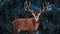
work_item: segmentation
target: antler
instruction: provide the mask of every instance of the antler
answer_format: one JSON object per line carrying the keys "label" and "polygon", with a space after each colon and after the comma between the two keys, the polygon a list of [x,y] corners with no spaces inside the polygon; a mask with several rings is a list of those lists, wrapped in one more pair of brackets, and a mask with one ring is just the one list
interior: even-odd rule
{"label": "antler", "polygon": [[38,16],[42,14],[41,13],[45,11],[45,9],[48,9],[49,1],[47,4],[46,0],[44,3],[47,5],[45,7],[43,3],[43,9],[42,10],[40,9]]}
{"label": "antler", "polygon": [[46,6],[45,7],[43,3],[43,8],[42,12],[44,12],[46,8],[47,9],[48,9],[49,1],[48,3],[45,1]]}
{"label": "antler", "polygon": [[24,9],[27,11],[31,12],[32,14],[33,10],[29,9],[29,8],[31,4],[31,2],[29,2],[29,6],[27,2],[28,1],[24,2]]}

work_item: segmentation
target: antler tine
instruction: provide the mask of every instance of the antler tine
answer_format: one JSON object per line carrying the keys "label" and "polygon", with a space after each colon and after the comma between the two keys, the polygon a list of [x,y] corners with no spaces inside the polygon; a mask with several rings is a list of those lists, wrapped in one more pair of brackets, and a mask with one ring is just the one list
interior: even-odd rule
{"label": "antler tine", "polygon": [[27,9],[26,9],[28,5],[27,2],[28,1],[24,2],[24,8],[27,12]]}
{"label": "antler tine", "polygon": [[26,2],[28,1],[25,2],[27,6],[25,7],[29,8],[31,4],[31,0],[29,3],[29,4]]}
{"label": "antler tine", "polygon": [[47,8],[48,10],[49,1],[47,4]]}
{"label": "antler tine", "polygon": [[39,13],[44,12],[45,8],[43,3],[43,10],[40,9]]}
{"label": "antler tine", "polygon": [[48,9],[49,1],[48,3],[45,1],[46,6],[45,7],[43,3],[43,8],[42,12],[44,12],[46,8],[47,9]]}
{"label": "antler tine", "polygon": [[43,7],[42,12],[44,12],[45,8],[43,3]]}
{"label": "antler tine", "polygon": [[31,0],[29,3],[29,8],[31,4]]}
{"label": "antler tine", "polygon": [[48,3],[45,1],[46,6],[45,7],[43,3],[43,9],[42,10],[40,9],[38,16],[42,14],[41,13],[45,11],[46,7],[48,10],[49,1]]}
{"label": "antler tine", "polygon": [[27,8],[30,6],[27,4],[27,0],[25,3],[24,1],[24,7]]}
{"label": "antler tine", "polygon": [[30,0],[29,4],[26,2],[28,1],[24,2],[24,8],[26,11],[33,12],[30,8],[29,10],[30,4],[31,6],[31,2]]}
{"label": "antler tine", "polygon": [[48,9],[49,2],[47,2],[45,1],[46,6],[44,6]]}

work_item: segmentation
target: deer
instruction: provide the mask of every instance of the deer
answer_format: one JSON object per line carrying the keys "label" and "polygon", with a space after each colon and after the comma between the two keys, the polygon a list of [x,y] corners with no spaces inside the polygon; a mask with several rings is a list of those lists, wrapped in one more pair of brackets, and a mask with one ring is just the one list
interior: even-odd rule
{"label": "deer", "polygon": [[26,2],[28,1],[24,2],[24,9],[32,15],[33,15],[33,18],[19,18],[12,21],[13,29],[13,34],[18,34],[19,32],[28,30],[29,32],[29,34],[35,34],[36,30],[37,30],[40,23],[40,21],[39,16],[48,8],[49,2],[47,4],[46,0],[44,3],[47,5],[45,7],[43,3],[43,9],[39,9],[39,12],[34,12],[36,11],[32,10],[29,8],[31,4],[31,3],[30,1],[28,5],[28,2]]}

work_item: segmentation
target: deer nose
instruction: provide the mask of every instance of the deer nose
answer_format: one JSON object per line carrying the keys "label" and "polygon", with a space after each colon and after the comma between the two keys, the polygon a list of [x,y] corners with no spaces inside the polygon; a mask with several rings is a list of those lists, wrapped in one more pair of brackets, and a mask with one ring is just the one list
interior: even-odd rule
{"label": "deer nose", "polygon": [[37,17],[36,16],[36,18],[37,18]]}

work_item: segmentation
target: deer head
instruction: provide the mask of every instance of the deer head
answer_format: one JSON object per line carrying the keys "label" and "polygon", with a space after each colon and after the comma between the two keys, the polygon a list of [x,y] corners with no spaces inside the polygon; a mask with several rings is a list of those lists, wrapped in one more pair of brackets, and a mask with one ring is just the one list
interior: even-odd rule
{"label": "deer head", "polygon": [[37,22],[39,20],[39,16],[48,8],[49,2],[47,3],[46,1],[44,2],[46,6],[45,7],[43,3],[43,9],[39,9],[39,12],[35,12],[29,8],[31,4],[31,2],[29,2],[29,4],[26,2],[28,1],[24,2],[24,9],[29,12],[34,16],[34,20]]}

